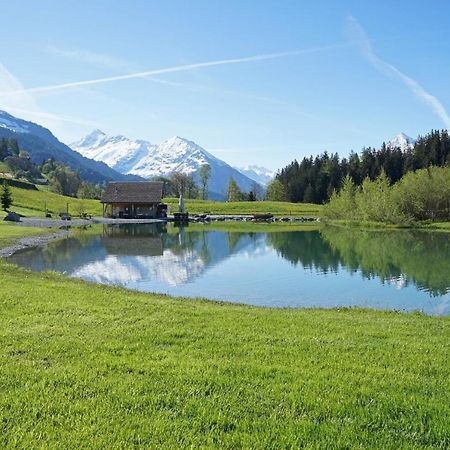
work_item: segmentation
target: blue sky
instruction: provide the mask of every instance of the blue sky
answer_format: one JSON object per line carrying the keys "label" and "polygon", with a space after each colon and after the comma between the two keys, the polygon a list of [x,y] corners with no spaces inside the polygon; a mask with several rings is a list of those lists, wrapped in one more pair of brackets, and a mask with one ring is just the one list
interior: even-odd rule
{"label": "blue sky", "polygon": [[415,1],[232,1],[140,1],[114,2],[105,0],[75,1],[40,0],[2,2],[2,25],[0,29],[0,107],[13,114],[48,126],[63,142],[70,143],[97,127],[109,134],[120,134],[157,143],[176,134],[192,140],[233,165],[260,164],[276,170],[294,159],[327,151],[346,155],[352,149],[358,152],[364,146],[377,146],[401,131],[414,137],[435,128],[450,128],[450,91],[447,84],[450,79],[450,33],[448,29],[450,2],[445,0]]}

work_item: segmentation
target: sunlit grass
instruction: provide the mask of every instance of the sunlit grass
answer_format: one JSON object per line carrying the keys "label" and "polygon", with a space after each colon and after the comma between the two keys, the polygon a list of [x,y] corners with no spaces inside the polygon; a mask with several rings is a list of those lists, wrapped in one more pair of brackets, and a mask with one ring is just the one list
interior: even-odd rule
{"label": "sunlit grass", "polygon": [[[219,202],[185,199],[185,210],[192,214],[245,214],[250,215],[258,213],[270,213],[277,216],[320,217],[322,213],[322,206],[316,204],[277,202],[266,201],[250,202]],[[178,211],[178,199],[174,198],[167,198],[163,201],[170,205],[172,212]]]}
{"label": "sunlit grass", "polygon": [[13,206],[10,209],[15,211],[26,210],[27,214],[38,217],[44,217],[46,206],[51,214],[57,214],[60,212],[65,212],[67,208],[73,216],[79,215],[81,210],[92,215],[101,215],[102,207],[98,200],[85,200],[64,196],[50,192],[45,187],[41,187],[38,191],[32,190],[28,190],[12,187]]}
{"label": "sunlit grass", "polygon": [[0,408],[1,420],[0,447],[9,448],[300,448],[447,448],[450,441],[449,319],[363,310],[276,310],[144,294],[67,279],[55,274],[34,274],[9,266],[0,265],[0,321],[1,337]]}
{"label": "sunlit grass", "polygon": [[[450,368],[449,364],[450,318],[355,309],[328,310],[314,309],[272,309],[146,294],[69,279],[54,273],[32,273],[0,262],[0,448],[237,448],[448,448],[450,441]],[[11,240],[25,234],[44,231],[1,223],[0,236]],[[284,230],[290,224],[275,224]]]}

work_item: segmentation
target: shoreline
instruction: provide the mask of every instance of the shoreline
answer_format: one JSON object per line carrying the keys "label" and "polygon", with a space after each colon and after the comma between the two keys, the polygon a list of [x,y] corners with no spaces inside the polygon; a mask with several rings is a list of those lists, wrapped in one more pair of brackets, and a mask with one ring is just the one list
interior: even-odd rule
{"label": "shoreline", "polygon": [[7,258],[20,251],[28,248],[37,247],[45,245],[51,241],[69,236],[69,230],[58,230],[53,233],[49,234],[38,234],[34,236],[22,237],[12,245],[4,248],[0,248],[0,258]]}

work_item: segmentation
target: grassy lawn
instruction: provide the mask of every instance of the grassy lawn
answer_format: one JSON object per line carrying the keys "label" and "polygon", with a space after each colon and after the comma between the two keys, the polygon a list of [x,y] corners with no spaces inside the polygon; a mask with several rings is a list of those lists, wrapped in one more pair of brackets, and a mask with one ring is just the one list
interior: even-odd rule
{"label": "grassy lawn", "polygon": [[44,228],[30,227],[22,227],[11,223],[0,221],[0,248],[8,247],[12,245],[19,239],[23,237],[27,237],[36,235],[40,235],[54,233],[55,229]]}
{"label": "grassy lawn", "polygon": [[[44,217],[45,213],[45,204],[52,214],[57,214],[66,210],[69,203],[69,213],[75,216],[80,214],[81,207],[85,212],[94,216],[101,216],[102,212],[102,207],[99,201],[95,200],[83,200],[75,198],[67,197],[57,194],[48,191],[46,187],[39,187],[38,191],[22,189],[14,187],[11,188],[13,203],[10,209],[11,210],[29,217]],[[4,211],[0,211],[0,218],[5,216]]]}
{"label": "grassy lawn", "polygon": [[[450,441],[450,368],[449,364],[450,318],[354,309],[332,310],[267,309],[198,300],[178,299],[134,292],[72,280],[53,273],[40,274],[28,272],[0,262],[0,448],[96,448],[100,449],[151,448],[448,448]],[[0,230],[14,236],[14,226],[3,226]]]}
{"label": "grassy lawn", "polygon": [[[214,202],[210,201],[185,199],[185,207],[188,212],[192,214],[247,214],[249,215],[257,213],[271,213],[278,216],[287,216],[320,217],[322,213],[322,206],[315,204],[296,203],[263,201],[253,202]],[[174,212],[178,211],[178,199],[174,198],[167,198],[163,201],[171,206],[171,211]]]}
{"label": "grassy lawn", "polygon": [[[99,449],[152,448],[424,448],[448,448],[450,444],[450,318],[355,309],[328,310],[271,309],[145,294],[73,280],[53,273],[32,273],[0,262],[0,448],[92,448]],[[0,223],[0,247],[20,236],[52,231]],[[279,228],[310,225],[275,224]]]}

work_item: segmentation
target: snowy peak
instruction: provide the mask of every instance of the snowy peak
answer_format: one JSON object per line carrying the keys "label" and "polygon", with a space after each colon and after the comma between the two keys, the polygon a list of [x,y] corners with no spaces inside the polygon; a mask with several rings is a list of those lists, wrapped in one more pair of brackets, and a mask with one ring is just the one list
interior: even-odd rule
{"label": "snowy peak", "polygon": [[416,140],[410,137],[403,133],[399,133],[387,143],[387,146],[391,148],[399,148],[403,151],[405,151],[413,148],[415,144]]}
{"label": "snowy peak", "polygon": [[178,136],[175,136],[163,141],[160,145],[148,147],[148,151],[143,156],[128,172],[147,178],[163,175],[168,175],[174,172],[180,172],[188,174],[195,173],[203,164],[210,164],[210,160],[215,158],[194,142],[188,140]]}
{"label": "snowy peak", "polygon": [[213,194],[215,199],[224,199],[230,177],[234,178],[242,191],[247,192],[251,190],[255,180],[247,176],[216,157],[194,142],[179,136],[172,137],[155,146],[147,141],[129,139],[123,136],[108,136],[99,130],[95,130],[79,141],[72,144],[71,148],[86,157],[105,162],[109,166],[122,173],[136,175],[146,178],[151,178],[157,176],[168,176],[175,172],[179,172],[192,175],[198,183],[200,167],[206,164],[211,166],[211,178],[209,182],[209,191]]}
{"label": "snowy peak", "polygon": [[81,140],[79,142],[72,144],[75,145],[82,146],[86,147],[97,146],[102,142],[106,136],[106,134],[102,132],[103,131],[97,129],[92,132],[86,136]]}
{"label": "snowy peak", "polygon": [[269,169],[260,166],[254,165],[250,165],[240,168],[236,167],[237,170],[251,179],[255,181],[264,186],[268,184],[275,176],[275,172]]}
{"label": "snowy peak", "polygon": [[102,161],[112,168],[124,174],[130,174],[135,165],[150,152],[155,147],[147,141],[134,141],[120,135],[116,136],[108,136],[100,130],[95,130],[80,140],[71,144],[71,148],[84,156],[98,161]]}

